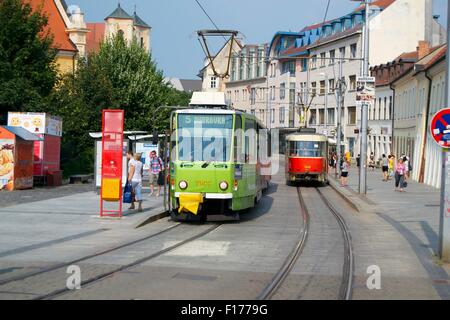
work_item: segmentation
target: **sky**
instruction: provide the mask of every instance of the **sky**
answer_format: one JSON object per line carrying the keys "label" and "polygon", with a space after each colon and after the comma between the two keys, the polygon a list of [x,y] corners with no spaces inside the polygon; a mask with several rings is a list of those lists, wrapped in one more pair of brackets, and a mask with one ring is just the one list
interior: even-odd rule
{"label": "sky", "polygon": [[[138,15],[148,24],[152,27],[151,39],[152,57],[163,72],[165,76],[186,79],[198,79],[196,75],[202,67],[205,56],[198,41],[196,31],[203,29],[214,29],[213,25],[194,0],[120,0],[121,6],[131,15],[136,5]],[[199,0],[216,25],[221,29],[233,29],[241,32],[244,44],[256,44],[269,42],[276,31],[299,31],[304,26],[323,21],[328,0]],[[102,22],[117,6],[118,0],[65,0],[68,5],[78,5],[84,13],[86,22]],[[331,0],[328,12],[327,19],[337,18],[349,13],[358,6],[358,2],[347,0]],[[447,0],[434,0],[434,14],[442,15],[439,20],[441,24],[446,25]],[[213,43],[217,48],[217,41]]]}

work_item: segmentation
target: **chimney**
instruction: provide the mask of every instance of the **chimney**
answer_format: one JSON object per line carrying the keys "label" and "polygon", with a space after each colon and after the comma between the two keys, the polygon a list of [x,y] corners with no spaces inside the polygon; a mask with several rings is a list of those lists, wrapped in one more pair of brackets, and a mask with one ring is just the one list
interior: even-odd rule
{"label": "chimney", "polygon": [[426,41],[419,41],[419,44],[417,48],[418,57],[418,61],[419,60],[423,58],[430,53],[430,47],[428,42]]}

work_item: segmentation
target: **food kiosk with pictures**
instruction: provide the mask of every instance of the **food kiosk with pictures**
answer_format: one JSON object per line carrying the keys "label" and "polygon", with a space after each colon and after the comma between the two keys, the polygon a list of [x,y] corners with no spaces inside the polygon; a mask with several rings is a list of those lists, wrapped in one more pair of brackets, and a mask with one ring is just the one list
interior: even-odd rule
{"label": "food kiosk with pictures", "polygon": [[34,143],[41,139],[37,136],[20,127],[0,126],[0,190],[6,190],[10,191],[14,190],[29,189],[33,187],[33,155]]}
{"label": "food kiosk with pictures", "polygon": [[62,184],[62,172],[60,169],[60,157],[62,130],[62,119],[45,113],[30,113],[8,112],[8,126],[21,127],[34,134],[38,135],[41,139],[34,142],[34,161],[33,170],[34,180],[40,184],[55,186]]}

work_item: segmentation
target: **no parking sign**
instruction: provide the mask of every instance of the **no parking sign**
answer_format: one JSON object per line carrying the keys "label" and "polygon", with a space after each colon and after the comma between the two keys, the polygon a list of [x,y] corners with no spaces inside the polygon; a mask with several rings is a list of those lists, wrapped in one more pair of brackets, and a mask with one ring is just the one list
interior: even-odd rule
{"label": "no parking sign", "polygon": [[435,141],[443,148],[450,148],[450,108],[446,108],[448,109],[443,109],[437,112],[433,118],[432,118],[430,127],[432,136]]}

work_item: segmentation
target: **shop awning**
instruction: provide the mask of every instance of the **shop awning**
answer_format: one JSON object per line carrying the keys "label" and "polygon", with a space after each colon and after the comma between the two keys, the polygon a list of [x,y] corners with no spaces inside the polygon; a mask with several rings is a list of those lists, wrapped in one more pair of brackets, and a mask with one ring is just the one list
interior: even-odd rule
{"label": "shop awning", "polygon": [[24,140],[31,141],[41,141],[44,140],[37,135],[32,133],[25,129],[21,127],[9,126],[3,126],[3,127],[15,135]]}

